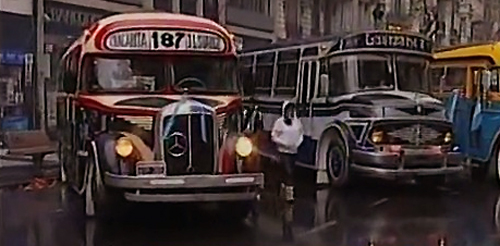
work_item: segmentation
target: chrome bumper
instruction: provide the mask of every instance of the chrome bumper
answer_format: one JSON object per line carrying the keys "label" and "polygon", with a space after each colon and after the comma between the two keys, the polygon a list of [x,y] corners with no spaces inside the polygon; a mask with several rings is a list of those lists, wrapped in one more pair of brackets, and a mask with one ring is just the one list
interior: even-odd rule
{"label": "chrome bumper", "polygon": [[466,170],[463,164],[464,158],[459,152],[452,152],[442,153],[434,151],[421,149],[407,151],[405,153],[385,152],[372,152],[357,150],[352,150],[352,159],[353,163],[351,167],[353,171],[371,175],[387,177],[416,176],[458,174]]}
{"label": "chrome bumper", "polygon": [[104,181],[107,186],[124,190],[124,196],[126,200],[137,202],[169,202],[173,203],[186,202],[232,201],[240,201],[255,200],[264,184],[264,174],[260,173],[250,174],[212,175],[196,175],[174,176],[148,177],[144,177],[117,175],[106,172]]}

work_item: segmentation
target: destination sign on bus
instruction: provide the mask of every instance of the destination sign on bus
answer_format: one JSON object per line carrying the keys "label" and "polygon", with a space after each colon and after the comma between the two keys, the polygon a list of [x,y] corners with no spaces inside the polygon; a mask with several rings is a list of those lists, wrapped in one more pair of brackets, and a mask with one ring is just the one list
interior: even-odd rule
{"label": "destination sign on bus", "polygon": [[432,50],[431,42],[427,39],[416,35],[412,35],[400,33],[386,32],[372,32],[368,33],[365,33],[348,37],[343,40],[343,45],[342,49],[367,48],[390,48],[411,50],[416,51],[430,53]]}
{"label": "destination sign on bus", "polygon": [[213,52],[221,52],[225,50],[225,43],[222,38],[214,34],[198,32],[175,30],[131,30],[127,31],[116,32],[108,36],[105,42],[107,48],[114,50],[127,50],[148,51],[152,51],[156,50],[161,51],[190,51]]}

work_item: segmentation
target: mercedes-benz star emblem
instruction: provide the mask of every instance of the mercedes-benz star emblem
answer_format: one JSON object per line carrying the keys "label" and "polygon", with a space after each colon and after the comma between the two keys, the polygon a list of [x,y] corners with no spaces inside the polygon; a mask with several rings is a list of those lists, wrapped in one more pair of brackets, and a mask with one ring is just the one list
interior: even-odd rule
{"label": "mercedes-benz star emblem", "polygon": [[168,136],[167,141],[167,145],[166,147],[169,154],[174,157],[179,157],[185,154],[187,150],[187,140],[185,136],[181,133],[179,132],[175,132]]}

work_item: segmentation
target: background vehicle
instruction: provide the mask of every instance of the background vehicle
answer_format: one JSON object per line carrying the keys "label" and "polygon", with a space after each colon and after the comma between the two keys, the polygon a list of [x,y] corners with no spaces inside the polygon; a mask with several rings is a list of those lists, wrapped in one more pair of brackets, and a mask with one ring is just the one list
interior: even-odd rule
{"label": "background vehicle", "polygon": [[[434,96],[444,100],[450,97],[454,89],[460,89],[464,91],[468,91],[467,97],[470,97],[474,94],[473,91],[474,72],[486,67],[496,65],[500,65],[500,55],[498,52],[500,43],[484,43],[480,44],[472,44],[453,46],[434,50],[434,59],[431,65],[431,82],[432,92]],[[466,85],[473,86],[465,90]]]}
{"label": "background vehicle", "polygon": [[256,198],[263,183],[263,176],[258,165],[251,159],[254,146],[249,138],[243,135],[243,111],[236,73],[236,51],[232,36],[223,27],[209,20],[185,15],[162,13],[135,13],[114,15],[101,20],[87,30],[65,53],[61,70],[61,87],[64,93],[59,97],[59,127],[61,131],[61,157],[63,174],[79,193],[85,196],[87,215],[105,214],[117,198],[137,202],[228,202],[228,211],[237,213],[236,218],[246,215]]}
{"label": "background vehicle", "polygon": [[456,135],[456,142],[472,167],[471,172],[473,178],[479,180],[484,180],[490,178],[499,182],[500,178],[499,166],[500,164],[499,144],[500,140],[500,121],[498,121],[500,114],[499,70],[498,66],[487,69],[482,69],[475,72],[474,80],[467,80],[464,93],[453,93],[447,104],[448,117],[452,120]]}
{"label": "background vehicle", "polygon": [[341,38],[331,37],[306,43],[277,45],[247,52],[240,56],[243,77],[247,78],[245,103],[249,106],[257,105],[263,114],[263,130],[270,131],[273,123],[280,115],[282,101],[287,100],[297,104],[298,117],[302,120],[306,137],[299,150],[299,164],[317,171],[317,183],[330,183],[335,186],[346,185],[353,173],[387,178],[416,177],[421,180],[443,181],[446,174],[457,174],[463,170],[460,153],[454,151],[452,126],[444,116],[444,106],[439,100],[428,95],[430,91],[427,74],[429,63],[432,57],[430,40],[416,34],[384,31],[374,31],[355,34]]}

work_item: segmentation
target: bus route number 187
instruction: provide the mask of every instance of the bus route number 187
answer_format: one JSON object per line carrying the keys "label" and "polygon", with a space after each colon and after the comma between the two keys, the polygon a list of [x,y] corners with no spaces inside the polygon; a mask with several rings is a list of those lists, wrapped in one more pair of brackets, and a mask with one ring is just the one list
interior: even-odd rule
{"label": "bus route number 187", "polygon": [[218,37],[214,35],[207,34],[201,33],[189,33],[177,31],[178,32],[160,31],[155,31],[151,34],[152,46],[153,49],[164,49],[187,50],[212,51],[222,51],[224,48],[224,44],[222,40]]}

